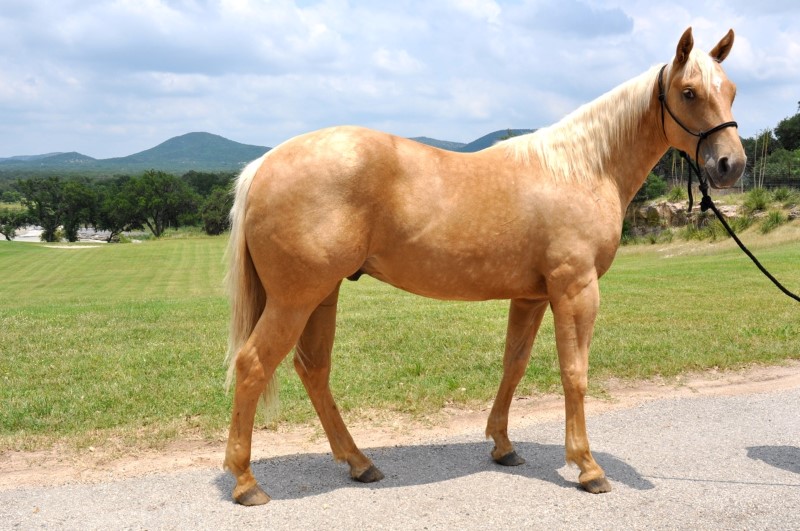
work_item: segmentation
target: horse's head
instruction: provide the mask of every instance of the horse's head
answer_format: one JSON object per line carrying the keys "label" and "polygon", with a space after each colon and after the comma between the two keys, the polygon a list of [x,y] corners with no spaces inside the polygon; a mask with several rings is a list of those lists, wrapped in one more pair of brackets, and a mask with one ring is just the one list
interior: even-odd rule
{"label": "horse's head", "polygon": [[663,126],[667,140],[674,147],[695,156],[697,162],[714,188],[726,188],[734,185],[745,169],[746,157],[731,111],[736,91],[736,85],[727,78],[721,66],[722,61],[727,57],[733,45],[734,35],[732,29],[707,55],[693,49],[694,45],[691,28],[688,28],[680,39],[674,60],[666,75],[662,89],[662,104],[666,110]]}

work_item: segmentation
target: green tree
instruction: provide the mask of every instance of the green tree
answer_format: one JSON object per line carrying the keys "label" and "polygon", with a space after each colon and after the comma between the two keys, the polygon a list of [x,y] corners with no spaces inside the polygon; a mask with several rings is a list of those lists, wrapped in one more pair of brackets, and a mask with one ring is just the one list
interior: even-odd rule
{"label": "green tree", "polygon": [[48,242],[54,242],[58,240],[57,231],[62,222],[62,216],[61,207],[64,197],[63,182],[57,177],[50,177],[46,178],[36,178],[20,181],[17,185],[22,197],[22,203],[28,210],[28,216],[31,222],[39,225],[43,228],[42,240]]}
{"label": "green tree", "polygon": [[42,240],[48,242],[54,242],[59,239],[58,228],[63,226],[64,236],[71,242],[77,241],[80,225],[88,226],[94,224],[96,209],[96,194],[92,185],[87,180],[75,179],[64,181],[57,177],[25,179],[16,184],[22,198],[22,203],[28,210],[28,219],[33,223],[40,225],[43,229]]}
{"label": "green tree", "polygon": [[800,175],[800,150],[790,151],[782,148],[774,151],[767,159],[765,172],[768,177],[774,179],[790,179],[797,175]]}
{"label": "green tree", "polygon": [[201,215],[205,232],[210,235],[217,235],[222,233],[229,228],[229,213],[233,205],[233,196],[227,188],[218,187],[212,191],[204,203]]}
{"label": "green tree", "polygon": [[148,227],[155,237],[160,237],[168,226],[178,226],[182,217],[195,213],[199,202],[197,194],[182,180],[172,175],[162,171],[148,170],[140,177],[131,179],[123,189],[123,200],[132,206],[132,210],[135,215],[135,222],[140,223]]}
{"label": "green tree", "polygon": [[221,187],[229,188],[235,177],[232,173],[220,173],[198,172],[193,170],[184,174],[181,178],[184,181],[197,193],[206,199],[216,188]]}
{"label": "green tree", "polygon": [[60,206],[60,211],[64,236],[68,241],[73,242],[78,241],[78,231],[81,225],[95,225],[97,210],[97,194],[95,190],[88,182],[79,180],[71,180],[63,184],[62,200]]}
{"label": "green tree", "polygon": [[16,181],[6,180],[0,180],[0,202],[5,203],[19,203],[21,200],[21,196],[18,190]]}
{"label": "green tree", "polygon": [[17,229],[21,228],[28,223],[28,216],[26,211],[22,209],[6,206],[0,208],[0,233],[4,236],[7,241],[13,240],[16,234]]}
{"label": "green tree", "polygon": [[122,232],[143,228],[135,196],[124,192],[130,181],[130,177],[124,176],[98,185],[98,209],[95,226],[98,230],[110,232],[107,242],[115,241]]}
{"label": "green tree", "polygon": [[665,194],[667,191],[668,186],[666,181],[662,178],[654,173],[651,172],[642,186],[633,199],[634,202],[639,202],[655,198]]}
{"label": "green tree", "polygon": [[800,112],[794,115],[795,116],[784,118],[775,128],[774,133],[782,148],[783,148],[789,151],[800,149]]}

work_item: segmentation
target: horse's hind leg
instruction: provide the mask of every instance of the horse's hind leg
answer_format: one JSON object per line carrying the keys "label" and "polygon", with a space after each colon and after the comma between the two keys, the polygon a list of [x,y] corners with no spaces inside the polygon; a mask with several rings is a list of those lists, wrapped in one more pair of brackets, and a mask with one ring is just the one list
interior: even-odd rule
{"label": "horse's hind leg", "polygon": [[238,353],[235,361],[236,379],[233,408],[225,461],[225,466],[236,477],[236,486],[233,492],[234,501],[243,505],[260,505],[268,502],[270,498],[260,487],[254,477],[250,466],[252,435],[256,408],[259,397],[272,377],[276,368],[291,350],[302,330],[310,311],[282,305],[270,298],[256,326],[247,341]]}
{"label": "horse's hind leg", "polygon": [[494,438],[495,446],[492,452],[493,459],[500,464],[508,466],[515,466],[525,463],[524,459],[518,456],[508,436],[508,415],[514,392],[524,374],[530,358],[532,346],[547,306],[547,301],[512,300],[510,305],[505,351],[503,377],[487,423],[486,436]]}
{"label": "horse's hind leg", "polygon": [[553,312],[562,383],[565,397],[566,429],[565,445],[567,462],[576,463],[581,470],[579,481],[583,488],[592,493],[610,492],[611,488],[603,470],[595,461],[590,450],[585,421],[584,402],[588,381],[588,355],[599,303],[599,293],[597,276],[590,278],[579,278],[569,285],[551,288],[551,305]]}
{"label": "horse's hind leg", "polygon": [[363,453],[357,448],[340,415],[329,387],[329,379],[331,364],[331,355],[335,332],[339,286],[314,310],[308,321],[297,345],[294,361],[295,368],[305,387],[328,438],[335,459],[349,463],[351,478],[363,482],[373,482],[382,479],[383,475]]}

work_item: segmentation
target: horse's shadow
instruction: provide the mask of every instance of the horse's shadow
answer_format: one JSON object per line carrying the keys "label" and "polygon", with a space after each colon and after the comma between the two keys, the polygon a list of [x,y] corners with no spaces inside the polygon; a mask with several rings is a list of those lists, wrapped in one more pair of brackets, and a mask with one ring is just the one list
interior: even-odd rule
{"label": "horse's shadow", "polygon": [[752,459],[761,461],[771,466],[792,472],[796,474],[800,474],[800,448],[792,446],[758,446],[747,448],[747,456]]}
{"label": "horse's shadow", "polygon": [[[333,461],[330,453],[301,454],[264,459],[252,463],[253,474],[274,500],[298,499],[346,488],[362,488],[377,489],[403,487],[435,483],[489,471],[515,475],[548,482],[562,488],[574,489],[579,487],[576,482],[565,480],[558,472],[564,465],[564,446],[522,442],[514,444],[519,454],[527,459],[526,464],[508,468],[494,463],[489,456],[490,443],[462,443],[372,448],[365,452],[386,476],[378,483],[362,484],[349,479],[347,466]],[[634,468],[610,454],[599,452],[593,454],[610,480],[637,490],[648,490],[654,488],[653,484],[638,473]],[[235,482],[229,474],[220,474],[215,481],[222,497],[229,499]]]}

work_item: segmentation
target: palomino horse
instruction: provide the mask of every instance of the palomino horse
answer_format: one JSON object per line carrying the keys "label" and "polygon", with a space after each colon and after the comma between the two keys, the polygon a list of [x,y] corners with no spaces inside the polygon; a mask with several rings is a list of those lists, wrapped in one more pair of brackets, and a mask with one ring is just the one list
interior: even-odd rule
{"label": "palomino horse", "polygon": [[673,62],[651,69],[579,109],[555,125],[471,154],[448,152],[390,135],[356,127],[331,128],[292,138],[248,166],[237,180],[229,251],[232,316],[229,349],[230,377],[235,377],[235,392],[225,465],[236,478],[233,499],[244,505],[264,504],[270,499],[255,480],[250,467],[252,433],[257,402],[280,363],[295,346],[294,364],[324,428],[335,459],[348,462],[352,478],[364,482],[378,481],[384,476],[354,444],[328,388],[339,288],[343,279],[366,274],[418,295],[449,300],[511,299],[502,378],[485,432],[496,444],[490,455],[501,465],[522,464],[506,432],[512,395],[528,364],[534,339],[548,304],[553,313],[566,410],[566,461],[578,464],[580,486],[592,493],[609,492],[610,484],[589,450],[584,413],[589,347],[599,303],[598,279],[609,269],[619,245],[624,211],[650,170],[670,146],[695,154],[713,187],[730,187],[742,174],[746,159],[736,129],[715,127],[730,120],[735,88],[720,66],[734,44],[732,30],[707,54],[694,50],[691,27],[681,36]]}

